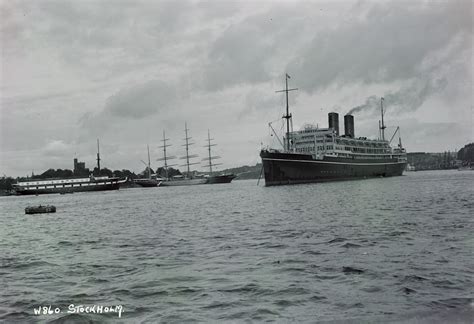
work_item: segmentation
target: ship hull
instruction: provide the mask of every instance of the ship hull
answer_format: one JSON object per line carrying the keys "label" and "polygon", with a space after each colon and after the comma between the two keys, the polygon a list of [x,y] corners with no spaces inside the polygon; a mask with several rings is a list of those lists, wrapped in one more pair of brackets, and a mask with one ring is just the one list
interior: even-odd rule
{"label": "ship hull", "polygon": [[161,186],[183,186],[196,185],[205,184],[207,181],[208,180],[204,178],[201,178],[197,179],[189,179],[175,180],[163,181],[161,184]]}
{"label": "ship hull", "polygon": [[312,155],[304,154],[273,152],[262,150],[260,154],[262,159],[265,182],[265,186],[270,186],[318,182],[359,179],[379,177],[401,176],[406,166],[406,162],[401,162],[396,158],[375,160],[371,159],[361,160],[334,157],[330,158],[326,157],[322,160],[313,159]]}
{"label": "ship hull", "polygon": [[114,190],[118,190],[121,184],[117,182],[116,183],[104,184],[97,184],[89,186],[64,188],[54,188],[32,189],[18,189],[14,192],[18,195],[28,195],[51,194],[62,194],[78,192],[102,191]]}
{"label": "ship hull", "polygon": [[222,175],[212,176],[208,177],[207,182],[207,184],[215,184],[230,183],[236,176],[233,174],[225,174],[227,175]]}
{"label": "ship hull", "polygon": [[154,179],[136,179],[135,181],[134,179],[134,183],[142,187],[157,187],[162,183]]}
{"label": "ship hull", "polygon": [[52,194],[64,194],[78,192],[103,191],[118,190],[121,184],[125,183],[126,179],[111,178],[92,180],[88,178],[81,179],[63,179],[35,180],[25,183],[23,182],[13,185],[15,195],[29,195]]}

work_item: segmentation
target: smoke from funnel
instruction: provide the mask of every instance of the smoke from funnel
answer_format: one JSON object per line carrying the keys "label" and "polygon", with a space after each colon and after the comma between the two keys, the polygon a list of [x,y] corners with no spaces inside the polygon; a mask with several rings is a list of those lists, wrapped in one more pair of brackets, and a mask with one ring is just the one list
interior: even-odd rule
{"label": "smoke from funnel", "polygon": [[352,115],[359,112],[369,110],[374,110],[377,106],[377,104],[380,99],[373,95],[367,98],[365,103],[361,105],[355,107],[350,110],[347,114],[348,115]]}
{"label": "smoke from funnel", "polygon": [[[410,83],[409,85],[404,86],[394,93],[388,93],[382,96],[385,98],[384,102],[384,106],[393,108],[398,111],[403,112],[410,112],[415,111],[431,96],[444,89],[448,83],[445,78],[440,79],[418,78]],[[380,97],[373,95],[367,98],[364,104],[352,108],[347,114],[353,114],[363,112],[369,112],[375,114],[379,114],[380,104]]]}

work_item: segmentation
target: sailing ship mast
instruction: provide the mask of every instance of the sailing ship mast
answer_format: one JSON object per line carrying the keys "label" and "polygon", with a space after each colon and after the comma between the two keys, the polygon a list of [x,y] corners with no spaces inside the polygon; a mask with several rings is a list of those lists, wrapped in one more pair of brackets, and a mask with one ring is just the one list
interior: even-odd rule
{"label": "sailing ship mast", "polygon": [[282,118],[286,119],[287,128],[286,137],[287,146],[286,150],[290,152],[290,120],[292,124],[292,116],[289,112],[289,107],[288,92],[298,90],[298,88],[288,89],[288,81],[291,77],[287,74],[285,79],[286,83],[286,88],[283,90],[276,91],[276,93],[281,92],[285,92],[286,94],[286,114]]}
{"label": "sailing ship mast", "polygon": [[163,145],[158,147],[163,148],[164,157],[162,158],[157,159],[157,161],[164,161],[164,164],[165,176],[167,180],[169,178],[168,169],[169,167],[174,165],[175,164],[171,165],[166,162],[169,161],[167,160],[177,158],[174,156],[167,156],[167,147],[171,146],[171,144],[167,144],[167,141],[170,139],[165,137],[165,131],[163,131],[163,139],[161,140],[163,143]]}
{"label": "sailing ship mast", "polygon": [[148,179],[151,179],[151,169],[150,158],[149,145],[147,145],[148,157],[148,164],[146,163],[142,160],[140,161],[147,167],[148,175]]}
{"label": "sailing ship mast", "polygon": [[98,172],[98,176],[100,176],[100,159],[101,161],[100,156],[99,143],[99,139],[97,139],[97,164]]}
{"label": "sailing ship mast", "polygon": [[187,128],[187,124],[185,121],[185,144],[182,146],[185,146],[186,152],[186,156],[181,158],[182,159],[186,159],[186,164],[182,166],[186,166],[187,168],[187,175],[189,178],[190,172],[190,165],[199,164],[197,163],[192,163],[190,162],[190,158],[193,158],[198,156],[196,155],[190,155],[189,152],[189,146],[195,144],[188,141],[192,138],[188,136],[188,133],[189,129]]}
{"label": "sailing ship mast", "polygon": [[214,164],[213,165],[212,160],[220,158],[220,156],[212,156],[211,153],[211,146],[216,146],[216,144],[211,144],[211,140],[214,140],[210,138],[210,132],[208,129],[208,140],[207,138],[208,143],[205,147],[209,148],[208,149],[208,157],[203,159],[203,161],[208,161],[209,171],[210,171],[210,175],[212,175],[212,167],[215,166],[222,164],[220,163]]}
{"label": "sailing ship mast", "polygon": [[151,179],[151,174],[150,159],[150,155],[149,146],[147,143],[148,162],[148,169],[149,179]]}

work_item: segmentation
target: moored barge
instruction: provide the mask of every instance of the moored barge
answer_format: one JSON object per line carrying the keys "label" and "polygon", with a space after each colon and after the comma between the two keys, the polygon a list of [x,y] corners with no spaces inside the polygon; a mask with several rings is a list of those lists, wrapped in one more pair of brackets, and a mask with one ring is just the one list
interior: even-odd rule
{"label": "moored barge", "polygon": [[115,177],[109,177],[105,176],[101,177],[94,177],[92,176],[88,178],[53,179],[39,180],[34,179],[26,181],[19,182],[13,185],[14,192],[18,195],[36,195],[43,194],[64,193],[79,192],[94,191],[115,190],[119,189],[121,183],[125,183],[127,179],[122,179]]}

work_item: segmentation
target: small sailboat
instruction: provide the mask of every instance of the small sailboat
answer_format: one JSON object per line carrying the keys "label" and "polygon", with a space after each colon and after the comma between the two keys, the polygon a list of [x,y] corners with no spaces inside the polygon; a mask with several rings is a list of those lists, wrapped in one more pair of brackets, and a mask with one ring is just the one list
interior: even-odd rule
{"label": "small sailboat", "polygon": [[221,163],[213,163],[212,161],[221,157],[219,156],[212,156],[211,152],[211,148],[212,146],[216,146],[216,144],[211,144],[212,139],[210,137],[210,132],[208,129],[208,140],[207,138],[208,143],[205,147],[209,148],[208,149],[208,157],[203,159],[203,161],[207,161],[208,163],[209,171],[209,175],[207,178],[207,183],[210,184],[214,184],[229,183],[236,177],[233,173],[227,174],[214,174],[213,171],[213,166],[221,165]]}
{"label": "small sailboat", "polygon": [[189,130],[187,127],[187,123],[185,123],[185,143],[186,155],[180,159],[186,159],[186,164],[182,166],[187,166],[187,172],[183,175],[176,175],[169,178],[168,169],[169,165],[166,160],[174,158],[176,157],[167,157],[166,153],[166,147],[171,146],[166,144],[167,139],[165,137],[165,132],[163,132],[164,142],[163,148],[164,156],[162,160],[164,160],[165,178],[162,182],[162,186],[179,186],[192,185],[205,184],[207,181],[207,179],[203,177],[196,177],[190,170],[190,165],[199,164],[190,162],[191,158],[197,157],[197,155],[189,155],[189,146],[193,144],[188,141],[192,138],[187,135]]}
{"label": "small sailboat", "polygon": [[152,171],[150,165],[150,156],[149,147],[147,144],[148,158],[148,164],[146,163],[142,160],[141,161],[146,167],[146,173],[148,174],[146,178],[142,178],[136,179],[133,181],[138,185],[144,187],[156,187],[160,185],[162,183],[156,177],[156,175],[152,175]]}

